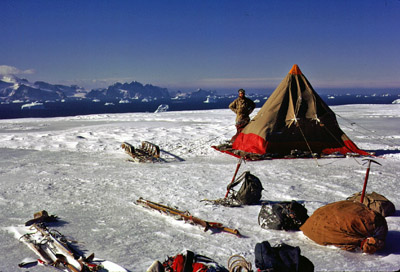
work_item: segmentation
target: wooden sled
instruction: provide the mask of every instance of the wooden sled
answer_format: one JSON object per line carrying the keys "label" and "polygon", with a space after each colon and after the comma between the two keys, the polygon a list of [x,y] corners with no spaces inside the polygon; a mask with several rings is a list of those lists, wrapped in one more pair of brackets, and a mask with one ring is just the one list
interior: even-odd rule
{"label": "wooden sled", "polygon": [[156,145],[146,141],[141,142],[141,147],[136,148],[130,144],[126,142],[121,143],[121,148],[125,150],[125,152],[131,156],[132,157],[131,161],[138,162],[157,162],[161,160],[160,157],[160,148]]}

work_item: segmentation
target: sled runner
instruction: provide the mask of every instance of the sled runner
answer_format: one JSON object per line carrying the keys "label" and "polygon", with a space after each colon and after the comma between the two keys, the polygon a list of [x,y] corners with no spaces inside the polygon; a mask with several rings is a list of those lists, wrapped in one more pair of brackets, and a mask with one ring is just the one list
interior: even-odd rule
{"label": "sled runner", "polygon": [[136,148],[132,145],[126,142],[121,143],[121,148],[125,150],[125,152],[131,156],[132,158],[131,160],[135,162],[155,162],[160,161],[160,147],[152,143],[145,141],[141,142],[141,147]]}
{"label": "sled runner", "polygon": [[55,230],[50,230],[43,224],[37,224],[35,223],[30,226],[15,226],[7,228],[9,232],[13,233],[15,237],[28,246],[37,256],[37,260],[25,259],[18,265],[21,267],[30,267],[37,264],[54,268],[59,271],[72,272],[82,271],[93,272],[93,271],[100,272],[126,272],[127,270],[112,262],[96,258],[94,258],[94,253],[87,258],[72,248],[70,242],[62,234]]}

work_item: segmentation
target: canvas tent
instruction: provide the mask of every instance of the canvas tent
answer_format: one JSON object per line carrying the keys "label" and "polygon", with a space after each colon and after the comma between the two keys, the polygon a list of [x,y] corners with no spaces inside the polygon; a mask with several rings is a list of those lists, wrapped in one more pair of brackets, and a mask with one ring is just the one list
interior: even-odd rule
{"label": "canvas tent", "polygon": [[307,79],[302,73],[299,67],[295,64],[287,75],[264,104],[257,114],[238,136],[232,146],[233,150],[237,150],[260,155],[269,153],[284,156],[288,154],[293,150],[297,150],[308,151],[312,153],[327,154],[338,152],[344,155],[348,153],[356,153],[362,155],[369,155],[368,153],[358,148],[346,135],[339,126],[334,113],[315,91]]}

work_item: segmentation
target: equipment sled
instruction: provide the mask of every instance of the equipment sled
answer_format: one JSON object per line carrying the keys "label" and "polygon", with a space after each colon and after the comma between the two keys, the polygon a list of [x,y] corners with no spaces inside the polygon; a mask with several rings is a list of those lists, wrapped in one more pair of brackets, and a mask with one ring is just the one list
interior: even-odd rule
{"label": "equipment sled", "polygon": [[130,144],[126,142],[121,143],[121,148],[125,150],[125,152],[131,156],[132,157],[131,161],[138,162],[156,162],[161,160],[160,157],[160,147],[154,144],[146,141],[141,142],[141,147],[136,148]]}

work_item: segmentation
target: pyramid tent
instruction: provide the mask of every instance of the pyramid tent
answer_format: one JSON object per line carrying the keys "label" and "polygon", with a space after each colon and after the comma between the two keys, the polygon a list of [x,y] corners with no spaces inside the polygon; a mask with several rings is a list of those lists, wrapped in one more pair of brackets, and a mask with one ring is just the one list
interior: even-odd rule
{"label": "pyramid tent", "polygon": [[357,153],[361,155],[370,155],[370,154],[358,148],[346,135],[340,128],[337,121],[334,113],[315,91],[297,65],[295,64],[287,75],[267,100],[257,114],[238,136],[232,146],[233,149],[256,154],[276,154],[279,156],[289,155],[292,150],[298,150],[321,154],[329,154],[338,152],[344,155],[348,153]]}

